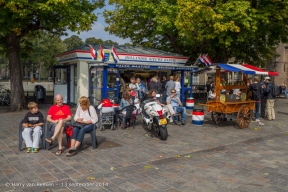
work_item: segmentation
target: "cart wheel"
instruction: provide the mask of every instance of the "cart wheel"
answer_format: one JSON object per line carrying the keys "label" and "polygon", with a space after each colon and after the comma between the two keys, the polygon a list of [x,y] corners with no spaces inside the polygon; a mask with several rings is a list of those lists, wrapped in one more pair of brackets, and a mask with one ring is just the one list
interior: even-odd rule
{"label": "cart wheel", "polygon": [[224,120],[225,118],[225,114],[224,113],[220,113],[212,111],[211,115],[212,117],[213,122],[217,125],[221,124]]}
{"label": "cart wheel", "polygon": [[243,105],[239,110],[237,116],[237,122],[240,128],[247,128],[249,125],[251,121],[253,113],[252,112],[251,108],[247,105]]}

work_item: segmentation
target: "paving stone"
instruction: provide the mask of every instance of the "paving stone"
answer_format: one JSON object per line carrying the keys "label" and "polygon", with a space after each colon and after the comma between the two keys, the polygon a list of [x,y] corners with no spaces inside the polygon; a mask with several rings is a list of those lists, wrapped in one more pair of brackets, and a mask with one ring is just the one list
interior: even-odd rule
{"label": "paving stone", "polygon": [[[54,154],[57,149],[57,145],[49,151],[40,150],[38,154],[27,154],[23,151],[18,152],[18,136],[11,128],[16,127],[27,111],[25,110],[15,113],[0,113],[0,120],[2,126],[0,132],[0,182],[39,182],[54,183],[66,181],[66,183],[95,183],[107,182],[109,186],[85,187],[66,187],[62,185],[54,186],[51,191],[151,191],[205,191],[249,191],[284,191],[288,188],[287,183],[288,177],[287,168],[288,170],[287,149],[288,141],[286,136],[288,119],[285,114],[287,100],[277,99],[275,103],[277,121],[267,122],[257,132],[253,129],[256,125],[253,121],[247,129],[236,129],[232,127],[233,123],[229,122],[215,128],[209,114],[205,114],[205,121],[203,126],[197,127],[187,123],[185,126],[172,127],[168,124],[169,138],[165,141],[161,141],[156,137],[145,136],[146,132],[143,128],[140,121],[136,128],[123,131],[119,130],[114,131],[108,130],[102,132],[97,129],[97,138],[102,147],[95,150],[91,147],[89,134],[85,136],[84,143],[80,148],[78,154],[70,158],[65,157],[65,152],[60,157]],[[43,188],[26,189],[10,188],[8,190],[21,191],[44,191]],[[41,111],[47,111],[49,105],[40,105]],[[0,191],[7,191],[7,188],[0,186]],[[90,176],[95,178],[93,181],[86,178]],[[186,117],[191,119],[191,113]],[[176,159],[176,155],[181,156]]]}

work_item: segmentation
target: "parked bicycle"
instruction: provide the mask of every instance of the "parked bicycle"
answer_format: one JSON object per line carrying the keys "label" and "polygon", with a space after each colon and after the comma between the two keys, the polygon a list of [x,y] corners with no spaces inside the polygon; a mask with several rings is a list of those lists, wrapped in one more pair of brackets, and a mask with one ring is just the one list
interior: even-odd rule
{"label": "parked bicycle", "polygon": [[201,99],[205,99],[206,97],[206,93],[205,86],[203,85],[200,85],[196,86],[195,94],[196,93],[197,93],[200,100]]}
{"label": "parked bicycle", "polygon": [[8,105],[10,105],[10,96],[11,92],[10,90],[5,88],[3,84],[2,86],[0,83],[0,101],[2,105],[5,103]]}

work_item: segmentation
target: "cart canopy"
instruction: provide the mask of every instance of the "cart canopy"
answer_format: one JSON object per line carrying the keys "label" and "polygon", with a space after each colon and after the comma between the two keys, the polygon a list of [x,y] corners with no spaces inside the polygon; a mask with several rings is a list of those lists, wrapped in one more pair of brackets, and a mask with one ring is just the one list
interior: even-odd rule
{"label": "cart canopy", "polygon": [[220,64],[216,65],[219,66],[221,68],[231,72],[243,72],[245,74],[252,74],[265,75],[274,76],[278,76],[278,72],[270,72],[263,69],[259,68],[256,67],[248,64]]}

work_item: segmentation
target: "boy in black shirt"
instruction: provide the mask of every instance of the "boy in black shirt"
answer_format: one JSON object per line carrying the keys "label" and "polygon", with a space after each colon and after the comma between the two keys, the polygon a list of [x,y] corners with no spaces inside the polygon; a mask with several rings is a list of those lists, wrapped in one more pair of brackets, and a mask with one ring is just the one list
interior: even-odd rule
{"label": "boy in black shirt", "polygon": [[[25,141],[27,149],[27,151],[25,152],[29,153],[32,151],[37,154],[39,146],[39,141],[42,134],[42,128],[44,121],[42,113],[39,111],[38,110],[38,105],[34,102],[29,102],[28,105],[29,110],[30,110],[25,116],[23,120],[23,125],[24,129],[22,133],[22,136]],[[33,135],[33,140],[32,142],[30,134],[32,130],[33,132],[32,137]]]}

